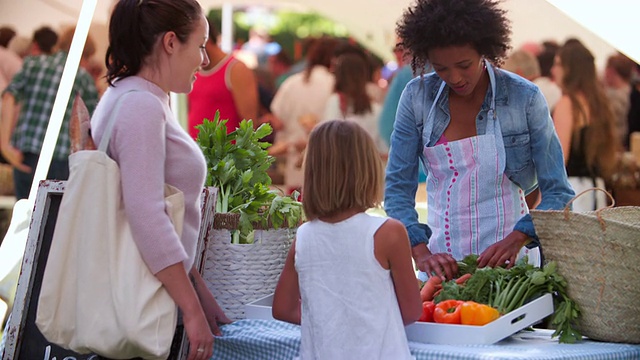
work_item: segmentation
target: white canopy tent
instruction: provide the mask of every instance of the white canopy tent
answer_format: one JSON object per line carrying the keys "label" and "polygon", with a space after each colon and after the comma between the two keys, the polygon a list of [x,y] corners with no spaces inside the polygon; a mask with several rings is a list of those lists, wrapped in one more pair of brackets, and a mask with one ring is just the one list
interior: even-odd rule
{"label": "white canopy tent", "polygon": [[[640,49],[628,26],[633,23],[632,15],[640,13],[640,2],[624,0],[610,0],[606,2],[599,0],[504,0],[503,5],[508,12],[513,26],[512,44],[515,48],[528,41],[554,40],[561,42],[570,37],[577,37],[586,44],[596,56],[599,69],[603,66],[607,56],[617,49],[640,62]],[[394,31],[396,22],[412,1],[404,0],[326,0],[322,1],[302,0],[199,0],[205,9],[220,7],[224,4],[235,6],[258,5],[268,7],[288,8],[297,11],[316,11],[344,25],[355,38],[376,53],[386,59],[391,59],[391,49],[395,41]],[[33,30],[43,25],[55,27],[65,24],[75,24],[83,0],[0,0],[0,25],[11,24],[22,36],[30,36]],[[106,25],[113,0],[99,0],[92,29],[92,35],[98,43],[98,51],[106,49]]]}

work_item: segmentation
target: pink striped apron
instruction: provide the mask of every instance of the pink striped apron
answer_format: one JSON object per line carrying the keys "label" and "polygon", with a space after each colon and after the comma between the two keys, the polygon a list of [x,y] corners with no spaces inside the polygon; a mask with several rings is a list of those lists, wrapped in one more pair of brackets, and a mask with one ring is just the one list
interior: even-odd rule
{"label": "pink striped apron", "polygon": [[[428,245],[431,253],[448,253],[458,260],[469,254],[480,254],[491,245],[505,238],[513,229],[517,221],[529,212],[522,189],[509,180],[505,174],[504,148],[499,121],[495,115],[495,85],[492,83],[494,97],[486,121],[488,121],[486,134],[449,142],[442,139],[434,147],[424,147],[425,163],[427,170],[428,218],[427,222],[433,232]],[[530,261],[537,265],[538,259],[537,252],[523,248],[519,256],[529,255]],[[445,86],[443,82],[426,121],[433,121],[433,109]]]}

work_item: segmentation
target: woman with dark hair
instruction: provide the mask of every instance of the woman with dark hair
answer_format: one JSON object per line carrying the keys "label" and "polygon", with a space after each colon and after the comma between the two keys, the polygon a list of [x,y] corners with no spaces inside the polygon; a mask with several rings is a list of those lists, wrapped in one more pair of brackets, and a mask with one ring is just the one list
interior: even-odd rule
{"label": "woman with dark hair", "polygon": [[[321,37],[311,43],[306,57],[307,65],[303,72],[292,75],[283,82],[276,93],[271,104],[272,113],[281,121],[283,126],[276,136],[276,150],[286,153],[286,162],[284,176],[284,180],[287,191],[300,190],[303,183],[303,172],[301,166],[303,153],[308,137],[308,125],[312,126],[323,118],[326,103],[334,88],[334,78],[329,70],[334,51],[338,42],[335,38],[327,37]],[[273,150],[272,154],[277,156],[277,152]]]}
{"label": "woman with dark hair", "polygon": [[[615,118],[604,89],[597,76],[593,54],[582,43],[573,41],[567,43],[558,50],[552,71],[555,81],[562,87],[563,95],[554,109],[553,118],[564,153],[567,172],[571,184],[577,192],[596,187],[605,188],[605,182],[611,180],[611,175],[615,172],[616,160],[616,152],[622,148],[622,144],[614,134]],[[584,196],[575,200],[573,206],[575,211],[591,211],[607,205],[604,193],[594,192],[592,197]]]}
{"label": "woman with dark hair", "polygon": [[[510,47],[510,24],[497,0],[419,0],[409,8],[398,23],[397,32],[402,41],[401,46],[411,55],[413,70],[424,74],[407,84],[400,101],[394,126],[386,175],[385,208],[388,215],[402,221],[408,230],[414,259],[419,269],[431,275],[452,279],[457,273],[457,261],[470,254],[479,254],[478,267],[512,266],[518,256],[528,254],[531,261],[537,262],[536,253],[527,251],[539,244],[524,197],[539,186],[543,198],[537,209],[563,209],[574,194],[567,180],[560,144],[544,98],[537,87],[518,76],[498,69]],[[420,160],[427,175],[428,213],[427,225],[419,223],[415,205]],[[425,75],[423,69],[428,62],[436,72]]]}
{"label": "woman with dark hair", "polygon": [[367,85],[369,77],[368,64],[362,56],[352,53],[347,53],[336,58],[333,70],[335,78],[335,83],[334,92],[329,98],[325,110],[323,121],[340,119],[354,122],[366,130],[369,135],[374,141],[379,152],[386,157],[387,150],[386,146],[380,139],[378,125],[381,108],[380,104],[374,102],[367,91]]}
{"label": "woman with dark hair", "polygon": [[[191,90],[197,71],[210,62],[204,49],[208,36],[208,25],[200,6],[195,0],[121,0],[116,3],[111,16],[109,30],[109,45],[106,58],[108,88],[99,103],[91,120],[93,141],[99,143],[114,109],[118,109],[108,148],[108,154],[118,163],[121,173],[122,199],[133,237],[144,260],[153,274],[161,281],[180,310],[190,345],[189,359],[209,359],[213,351],[214,334],[219,335],[218,323],[230,322],[216,302],[194,265],[201,216],[200,199],[206,175],[206,163],[200,149],[175,118],[169,104],[169,92],[186,93]],[[164,184],[172,185],[183,192],[185,204],[184,222],[181,235],[176,231],[165,211]]]}

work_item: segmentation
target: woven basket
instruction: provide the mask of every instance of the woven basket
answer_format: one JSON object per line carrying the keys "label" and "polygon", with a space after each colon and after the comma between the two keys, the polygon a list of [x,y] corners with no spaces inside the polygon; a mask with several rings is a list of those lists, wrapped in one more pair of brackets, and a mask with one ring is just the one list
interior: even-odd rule
{"label": "woven basket", "polygon": [[14,195],[14,190],[13,171],[13,167],[7,164],[0,164],[0,196]]}
{"label": "woven basket", "polygon": [[231,244],[231,230],[237,227],[237,214],[215,214],[214,225],[207,236],[203,277],[209,288],[228,317],[234,320],[244,319],[244,305],[273,293],[283,267],[288,252],[294,238],[296,229],[260,230],[255,230],[255,240],[253,244]]}
{"label": "woven basket", "polygon": [[568,295],[577,302],[581,312],[577,327],[582,334],[592,339],[611,342],[640,343],[640,313],[637,302],[640,297],[640,282],[637,277],[640,272],[640,207],[610,207],[592,212],[577,213],[569,211],[568,206],[564,211],[550,211],[532,210],[531,214],[546,260],[556,260],[560,274],[566,278]]}

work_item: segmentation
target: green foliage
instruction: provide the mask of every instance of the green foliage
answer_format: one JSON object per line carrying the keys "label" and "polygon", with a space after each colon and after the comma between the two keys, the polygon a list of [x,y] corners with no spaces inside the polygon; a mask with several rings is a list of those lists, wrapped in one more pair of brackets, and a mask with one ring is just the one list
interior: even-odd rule
{"label": "green foliage", "polygon": [[502,314],[506,314],[547,293],[552,293],[554,301],[554,312],[551,318],[551,322],[555,329],[553,337],[559,336],[560,343],[573,343],[581,340],[581,336],[574,326],[580,314],[578,306],[566,293],[567,282],[557,271],[556,262],[548,262],[542,269],[527,263],[527,257],[518,260],[512,268],[508,269],[501,267],[491,268],[487,267],[476,269],[478,255],[469,255],[457,264],[460,270],[459,277],[464,273],[469,273],[473,275],[462,285],[456,284],[454,280],[444,282],[442,291],[435,299],[436,303],[447,299],[468,300],[490,305],[497,309]]}
{"label": "green foliage", "polygon": [[280,228],[284,226],[296,227],[302,218],[302,204],[292,197],[283,196],[276,191],[270,189],[271,181],[267,171],[275,159],[265,150],[270,144],[259,140],[272,133],[270,124],[262,124],[255,130],[251,120],[243,120],[235,131],[227,134],[226,120],[221,120],[217,110],[213,122],[205,118],[202,124],[197,126],[199,132],[197,140],[207,162],[207,176],[206,185],[218,188],[218,195],[216,206],[216,213],[240,213],[239,231],[234,233],[234,242],[252,243],[254,224],[259,223],[265,228]]}

